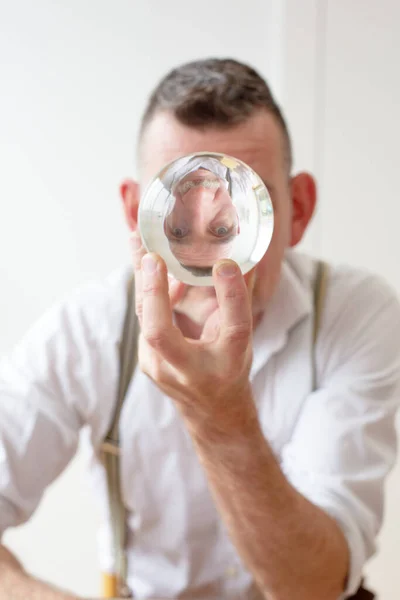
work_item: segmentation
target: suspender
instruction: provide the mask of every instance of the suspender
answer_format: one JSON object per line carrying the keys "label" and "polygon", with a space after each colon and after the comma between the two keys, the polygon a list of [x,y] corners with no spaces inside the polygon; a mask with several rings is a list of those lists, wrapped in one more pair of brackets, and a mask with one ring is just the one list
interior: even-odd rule
{"label": "suspender", "polygon": [[320,329],[326,292],[328,281],[329,269],[328,264],[320,260],[317,264],[314,284],[313,295],[314,316],[313,325],[312,350],[312,390],[315,391],[318,386],[316,367],[316,358],[315,353],[318,334]]}
{"label": "suspender", "polygon": [[[134,282],[133,277],[128,281],[127,304],[122,340],[120,348],[120,376],[116,406],[109,430],[102,445],[102,454],[107,477],[107,486],[112,529],[115,561],[115,574],[103,574],[103,598],[110,598],[116,597],[125,598],[131,597],[126,581],[127,575],[126,542],[126,512],[122,495],[120,476],[120,455],[119,422],[124,400],[128,389],[131,378],[137,363],[137,343],[139,332],[139,327],[135,311]],[[313,391],[317,386],[315,358],[315,347],[321,322],[328,277],[328,265],[323,262],[318,262],[314,284],[313,300],[314,306],[314,319],[312,344],[313,348],[312,354]]]}
{"label": "suspender", "polygon": [[115,562],[115,574],[103,574],[103,597],[112,598],[117,596],[121,598],[127,598],[132,597],[126,584],[127,573],[126,546],[126,512],[123,500],[120,477],[120,454],[119,423],[124,400],[126,396],[131,378],[137,363],[137,343],[139,332],[139,326],[135,312],[134,280],[132,276],[128,282],[127,299],[127,306],[122,339],[120,347],[120,370],[117,400],[110,427],[102,445],[102,455],[107,478],[108,499],[112,530]]}

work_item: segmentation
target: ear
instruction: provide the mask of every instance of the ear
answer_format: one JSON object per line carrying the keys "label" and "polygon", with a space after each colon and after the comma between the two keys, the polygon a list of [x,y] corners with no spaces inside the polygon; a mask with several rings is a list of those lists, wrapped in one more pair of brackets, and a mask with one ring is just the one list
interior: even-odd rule
{"label": "ear", "polygon": [[139,184],[133,180],[127,179],[120,184],[120,193],[123,204],[125,218],[130,231],[134,231],[137,229],[138,219],[138,212],[140,196]]}
{"label": "ear", "polygon": [[292,210],[292,222],[290,246],[296,246],[301,240],[307,227],[310,222],[313,215],[317,199],[317,192],[315,180],[310,174],[303,172],[293,177],[290,184],[291,188]]}

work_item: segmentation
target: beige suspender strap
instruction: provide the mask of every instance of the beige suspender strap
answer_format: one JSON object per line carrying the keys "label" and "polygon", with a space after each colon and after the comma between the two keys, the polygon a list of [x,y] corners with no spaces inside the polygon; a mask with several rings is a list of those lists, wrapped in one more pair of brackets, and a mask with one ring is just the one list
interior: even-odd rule
{"label": "beige suspender strap", "polygon": [[132,276],[128,282],[127,297],[127,307],[125,317],[123,333],[119,351],[119,357],[120,367],[117,400],[112,421],[108,432],[105,441],[110,443],[111,445],[115,444],[117,451],[119,448],[119,421],[124,401],[137,360],[137,344],[139,328],[135,310],[134,281]]}
{"label": "beige suspender strap", "polygon": [[137,363],[137,343],[139,332],[139,327],[135,311],[134,283],[133,276],[128,283],[127,303],[122,340],[120,347],[120,371],[117,400],[111,424],[102,446],[103,459],[107,477],[108,496],[115,558],[115,576],[106,576],[104,583],[104,591],[105,597],[113,597],[118,596],[122,598],[131,597],[126,582],[127,573],[126,546],[126,513],[122,496],[120,473],[120,453],[119,422],[124,401],[132,375]]}
{"label": "beige suspender strap", "polygon": [[317,264],[316,274],[314,284],[313,302],[314,308],[313,336],[312,341],[312,387],[314,392],[317,388],[316,357],[315,355],[317,338],[320,329],[326,293],[329,273],[329,266],[324,262],[320,260]]}

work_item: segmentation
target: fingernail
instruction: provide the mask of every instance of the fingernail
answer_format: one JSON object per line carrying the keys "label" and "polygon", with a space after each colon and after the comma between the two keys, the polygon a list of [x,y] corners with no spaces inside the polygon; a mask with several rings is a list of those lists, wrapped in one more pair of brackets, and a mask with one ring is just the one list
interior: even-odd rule
{"label": "fingernail", "polygon": [[157,262],[151,254],[147,254],[143,257],[142,262],[142,267],[144,272],[149,274],[153,274],[156,271],[157,267]]}
{"label": "fingernail", "polygon": [[237,272],[237,265],[231,262],[226,262],[221,265],[218,268],[217,272],[219,276],[226,277],[233,277]]}
{"label": "fingernail", "polygon": [[130,236],[131,245],[133,250],[138,250],[141,248],[142,244],[141,239],[138,233],[134,232],[132,232]]}

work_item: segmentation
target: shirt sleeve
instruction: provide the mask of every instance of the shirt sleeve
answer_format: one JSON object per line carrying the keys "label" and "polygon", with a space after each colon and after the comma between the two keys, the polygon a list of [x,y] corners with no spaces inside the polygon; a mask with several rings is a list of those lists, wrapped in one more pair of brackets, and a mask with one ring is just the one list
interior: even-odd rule
{"label": "shirt sleeve", "polygon": [[[95,289],[86,295],[87,311],[83,311],[75,297],[48,312],[28,333],[9,356],[0,362],[0,536],[9,528],[25,522],[37,507],[46,488],[65,468],[76,452],[81,428],[90,421],[99,421],[97,430],[101,436],[105,431],[112,406],[110,399],[115,390],[116,374],[111,371],[110,364],[117,364],[118,343],[107,338],[108,332],[103,331],[104,311],[98,307],[102,290]],[[100,406],[99,395],[103,400]]]}
{"label": "shirt sleeve", "polygon": [[282,467],[289,480],[304,496],[330,514],[340,525],[349,545],[351,563],[347,586],[343,598],[350,596],[358,589],[365,563],[375,552],[375,540],[382,524],[384,487],[385,480],[395,461],[396,455],[395,415],[399,405],[400,389],[400,307],[395,295],[382,281],[369,276],[343,294],[331,286],[328,294],[322,326],[316,351],[317,363],[318,389],[307,398],[290,442],[284,449],[282,456]]}

